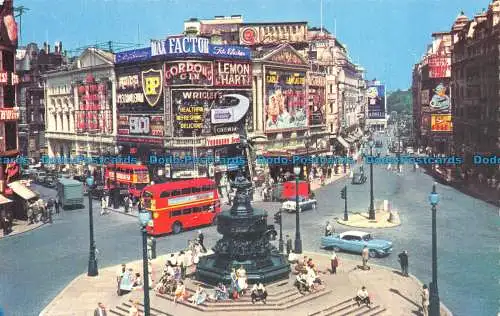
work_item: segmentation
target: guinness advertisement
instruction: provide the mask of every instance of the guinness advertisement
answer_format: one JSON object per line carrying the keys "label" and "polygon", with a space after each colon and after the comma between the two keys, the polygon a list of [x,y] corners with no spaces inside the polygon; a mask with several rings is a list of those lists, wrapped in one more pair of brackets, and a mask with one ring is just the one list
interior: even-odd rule
{"label": "guinness advertisement", "polygon": [[206,136],[222,134],[226,134],[238,132],[240,125],[246,123],[247,127],[252,125],[252,116],[250,107],[251,101],[251,90],[172,90],[172,105],[174,116],[174,130],[175,136],[182,137]]}
{"label": "guinness advertisement", "polygon": [[165,74],[165,82],[166,86],[213,86],[213,73],[212,62],[200,61],[180,61],[178,62],[166,63],[164,72]]}
{"label": "guinness advertisement", "polygon": [[117,104],[118,112],[125,113],[129,112],[150,113],[163,113],[163,72],[160,66],[152,66],[127,68],[121,69],[117,67]]}

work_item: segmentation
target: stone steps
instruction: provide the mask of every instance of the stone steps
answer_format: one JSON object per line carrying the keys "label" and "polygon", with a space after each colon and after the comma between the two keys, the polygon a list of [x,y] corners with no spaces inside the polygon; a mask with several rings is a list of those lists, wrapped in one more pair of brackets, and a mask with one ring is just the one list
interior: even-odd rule
{"label": "stone steps", "polygon": [[352,298],[348,298],[340,302],[312,313],[309,313],[308,316],[371,316],[380,315],[386,312],[386,308],[382,306],[378,305],[374,305],[370,308],[365,305],[358,306],[358,305]]}
{"label": "stone steps", "polygon": [[[129,302],[125,302],[118,306],[112,309],[110,309],[110,314],[121,316],[128,316],[129,314],[129,309],[131,308],[132,304],[132,300],[127,301]],[[150,316],[173,316],[172,314],[159,310],[155,308],[151,307],[150,309],[151,311]],[[142,303],[140,301],[138,308],[138,310],[143,316],[144,312],[144,307]]]}

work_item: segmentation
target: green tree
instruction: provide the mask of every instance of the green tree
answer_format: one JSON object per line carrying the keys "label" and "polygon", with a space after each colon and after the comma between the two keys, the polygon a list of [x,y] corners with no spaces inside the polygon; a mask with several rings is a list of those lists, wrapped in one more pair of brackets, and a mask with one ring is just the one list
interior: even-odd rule
{"label": "green tree", "polygon": [[399,90],[399,89],[395,91],[388,94],[387,99],[387,112],[389,113],[395,110],[398,114],[401,113],[406,112],[407,114],[412,113],[412,94],[411,90]]}

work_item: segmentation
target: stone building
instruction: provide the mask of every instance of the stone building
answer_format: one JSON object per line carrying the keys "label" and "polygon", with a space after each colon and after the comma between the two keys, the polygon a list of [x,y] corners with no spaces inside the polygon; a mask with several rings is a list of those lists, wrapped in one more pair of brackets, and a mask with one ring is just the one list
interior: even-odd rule
{"label": "stone building", "polygon": [[494,165],[474,165],[472,155],[477,154],[488,155],[500,155],[500,144],[499,83],[500,70],[499,66],[500,24],[500,1],[496,0],[491,3],[488,10],[476,15],[472,19],[468,19],[463,13],[458,16],[453,25],[451,31],[453,38],[452,69],[452,90],[454,137],[455,152],[464,154],[466,167],[491,176],[499,169]]}
{"label": "stone building", "polygon": [[20,154],[39,161],[41,156],[47,154],[47,150],[45,140],[45,117],[44,94],[44,86],[42,74],[48,71],[53,70],[61,66],[65,61],[65,57],[63,56],[61,43],[57,43],[54,47],[54,52],[50,52],[50,46],[46,42],[40,50],[36,43],[30,43],[25,47],[17,50],[16,61],[16,69],[19,79],[19,83],[17,87],[18,102],[20,110],[19,141]]}
{"label": "stone building", "polygon": [[[61,157],[67,160],[81,155],[89,157],[115,153],[115,139],[117,127],[116,116],[116,85],[113,54],[96,48],[87,48],[84,52],[68,65],[56,70],[47,72],[44,76],[45,80],[45,98],[46,110],[45,119],[48,150],[48,157]],[[69,168],[78,173],[82,173],[87,167],[84,163],[78,164],[72,161],[64,166],[59,164],[59,168]],[[88,168],[94,171],[96,166],[91,164]],[[48,165],[49,168],[55,168],[55,165]]]}

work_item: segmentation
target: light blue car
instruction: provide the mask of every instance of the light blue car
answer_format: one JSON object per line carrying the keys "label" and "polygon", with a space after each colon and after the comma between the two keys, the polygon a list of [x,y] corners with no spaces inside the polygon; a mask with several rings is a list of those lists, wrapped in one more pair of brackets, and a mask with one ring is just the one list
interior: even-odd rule
{"label": "light blue car", "polygon": [[369,251],[369,256],[373,258],[386,256],[392,253],[392,242],[379,239],[373,239],[370,233],[358,231],[347,231],[347,232],[321,237],[321,247],[327,249],[333,249],[335,252],[342,251],[357,253],[361,254],[364,247],[367,246]]}

